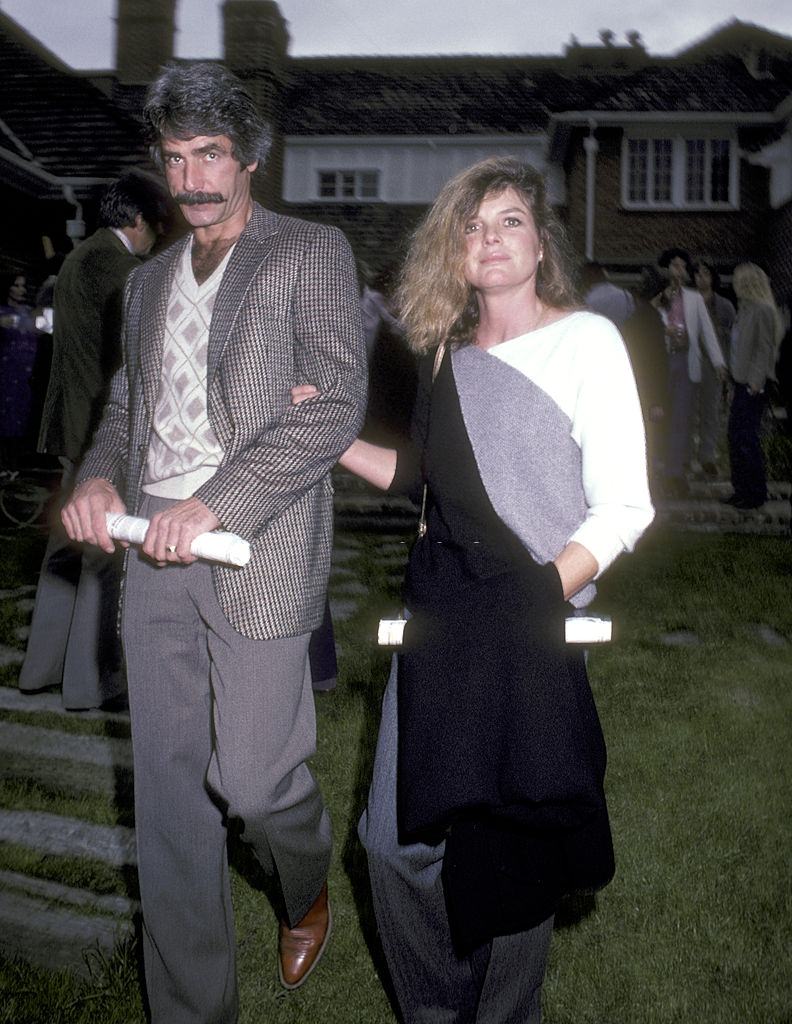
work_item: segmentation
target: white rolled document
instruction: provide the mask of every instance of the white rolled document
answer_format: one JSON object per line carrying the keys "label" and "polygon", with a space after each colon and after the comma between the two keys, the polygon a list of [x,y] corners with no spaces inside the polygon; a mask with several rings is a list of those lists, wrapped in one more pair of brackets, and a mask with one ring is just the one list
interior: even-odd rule
{"label": "white rolled document", "polygon": [[[236,566],[245,566],[250,558],[250,543],[233,533],[218,531],[201,534],[195,538],[191,546],[191,551],[196,557]],[[135,544],[142,544],[149,525],[149,520],[124,514],[106,513],[106,520],[108,532],[112,538]]]}
{"label": "white rolled document", "polygon": [[[565,639],[567,643],[585,644],[609,642],[612,636],[612,623],[610,619],[590,616],[576,616],[565,619]],[[406,623],[406,619],[384,619],[379,621],[378,634],[378,644],[382,646],[400,646],[403,642],[403,634]]]}

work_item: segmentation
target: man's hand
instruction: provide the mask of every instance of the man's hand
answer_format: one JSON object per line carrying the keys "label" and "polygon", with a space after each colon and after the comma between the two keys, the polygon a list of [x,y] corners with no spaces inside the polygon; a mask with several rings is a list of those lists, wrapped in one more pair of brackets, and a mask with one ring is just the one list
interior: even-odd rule
{"label": "man's hand", "polygon": [[307,399],[315,397],[319,394],[319,390],[314,385],[308,384],[303,385],[298,385],[290,389],[291,403],[297,405]]}
{"label": "man's hand", "polygon": [[115,543],[108,533],[106,525],[106,513],[126,513],[126,508],[117,491],[108,480],[100,478],[92,478],[85,481],[78,486],[61,512],[61,520],[68,536],[76,542],[92,544],[111,554],[115,549]]}
{"label": "man's hand", "polygon": [[195,496],[176,503],[163,511],[153,515],[142,547],[142,552],[158,563],[176,563],[189,564],[197,560],[190,550],[193,540],[199,535],[216,529],[222,525],[213,512]]}

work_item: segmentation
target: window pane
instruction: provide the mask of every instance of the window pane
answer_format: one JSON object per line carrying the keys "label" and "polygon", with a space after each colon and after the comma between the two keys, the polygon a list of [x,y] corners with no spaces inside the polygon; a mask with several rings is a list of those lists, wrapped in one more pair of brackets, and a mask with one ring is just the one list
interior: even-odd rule
{"label": "window pane", "polygon": [[672,197],[672,139],[654,139],[654,169],[653,198],[655,202],[670,202]]}
{"label": "window pane", "polygon": [[629,139],[628,144],[628,197],[630,202],[645,202],[647,198],[648,152],[648,141],[644,139]]}
{"label": "window pane", "polygon": [[705,139],[695,139],[686,141],[686,190],[685,197],[687,202],[703,202],[705,198]]}
{"label": "window pane", "polygon": [[354,198],[355,194],[355,176],[353,172],[341,172],[340,175],[341,182],[340,195],[345,198]]}
{"label": "window pane", "polygon": [[360,198],[375,198],[379,196],[378,175],[378,171],[365,171],[360,173]]}
{"label": "window pane", "polygon": [[319,184],[318,193],[320,197],[335,197],[336,193],[336,177],[335,172],[319,172]]}
{"label": "window pane", "polygon": [[729,202],[729,175],[730,169],[729,150],[730,146],[729,140],[721,139],[715,139],[710,142],[710,166],[711,172],[710,199],[714,202]]}

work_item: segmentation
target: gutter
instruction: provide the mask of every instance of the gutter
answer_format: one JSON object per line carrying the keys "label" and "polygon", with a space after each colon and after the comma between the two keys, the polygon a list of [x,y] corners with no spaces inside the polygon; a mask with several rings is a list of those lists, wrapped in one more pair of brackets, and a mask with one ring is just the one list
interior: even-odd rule
{"label": "gutter", "polygon": [[59,191],[65,201],[74,208],[74,217],[66,220],[66,232],[74,245],[85,236],[85,224],[83,218],[82,206],[74,190],[107,185],[115,179],[109,178],[70,176],[57,176],[46,170],[35,160],[24,145],[17,138],[0,118],[0,130],[19,147],[21,151],[27,154],[26,158],[0,145],[0,160],[12,165],[46,185]]}

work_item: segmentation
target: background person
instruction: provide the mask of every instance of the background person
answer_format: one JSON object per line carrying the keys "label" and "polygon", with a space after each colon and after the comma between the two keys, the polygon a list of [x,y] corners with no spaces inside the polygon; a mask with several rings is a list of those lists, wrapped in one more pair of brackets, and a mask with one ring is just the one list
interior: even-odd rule
{"label": "background person", "polygon": [[13,274],[0,281],[0,468],[16,469],[22,455],[33,450],[36,430],[33,377],[38,345],[38,337],[33,310],[28,301],[28,280],[25,274]]}
{"label": "background person", "polygon": [[[356,440],[341,463],[382,488],[428,490],[425,534],[412,548],[404,590],[410,618],[386,693],[371,790],[359,833],[367,850],[376,918],[404,1021],[536,1022],[555,906],[562,892],[605,885],[613,873],[613,855],[603,789],[605,748],[581,653],[564,645],[564,619],[573,606],[582,610],[594,596],[594,581],[622,550],[630,549],[652,518],[639,402],[623,342],[609,320],[575,308],[563,236],[536,171],[513,160],[492,159],[464,171],[445,186],[414,238],[400,289],[400,313],[414,349],[425,354],[414,423],[415,452],[387,449]],[[447,346],[433,384],[432,369],[438,344]],[[307,386],[292,393],[296,402],[317,392]]]}
{"label": "background person", "polygon": [[[100,203],[98,229],[67,256],[54,282],[52,360],[38,443],[39,451],[58,457],[62,467],[61,497],[64,502],[71,493],[76,469],[91,443],[107,397],[111,377],[121,364],[122,300],[126,279],[149,253],[170,215],[168,196],[160,181],[133,169],[108,187]],[[63,706],[72,710],[96,708],[125,702],[126,685],[117,628],[117,614],[122,552],[109,554],[96,548],[81,549],[72,544],[59,522],[53,526],[41,566],[26,653],[19,677],[19,691],[30,693],[61,686]]]}
{"label": "background person", "polygon": [[760,436],[761,420],[768,403],[767,382],[775,380],[775,367],[783,331],[782,320],[773,295],[769,279],[763,270],[755,264],[748,262],[737,265],[734,272],[733,285],[738,301],[738,312],[733,326],[730,351],[732,376],[734,387],[728,422],[729,454],[733,494],[724,500],[739,510],[758,509],[767,499],[766,471]]}
{"label": "background person", "polygon": [[609,280],[606,271],[598,262],[586,262],[582,271],[583,304],[589,310],[605,316],[620,328],[635,313],[635,300],[629,290],[618,286]]}
{"label": "background person", "polygon": [[668,383],[668,363],[665,345],[665,327],[660,314],[651,301],[663,287],[663,281],[655,267],[644,267],[634,293],[635,310],[620,328],[630,359],[640,399],[647,442],[647,459],[652,485],[659,479],[665,445],[665,428],[669,404]]}
{"label": "background person", "polygon": [[665,488],[668,498],[685,497],[688,491],[685,472],[692,456],[693,418],[698,386],[702,377],[702,351],[706,352],[716,372],[725,380],[726,366],[713,326],[701,295],[689,286],[692,275],[690,257],[686,250],[675,247],[663,251],[657,264],[668,272],[668,284],[653,300],[665,323],[670,406],[667,428],[667,447],[665,461]]}
{"label": "background person", "polygon": [[[702,471],[707,477],[717,477],[717,460],[723,433],[723,414],[725,382],[722,374],[716,370],[710,359],[702,358],[701,373],[701,383],[698,391],[697,416],[699,441],[698,456]],[[716,334],[720,348],[728,366],[731,330],[735,317],[735,309],[731,302],[718,292],[720,281],[717,271],[710,261],[699,258],[693,266],[695,284],[704,301]]]}

